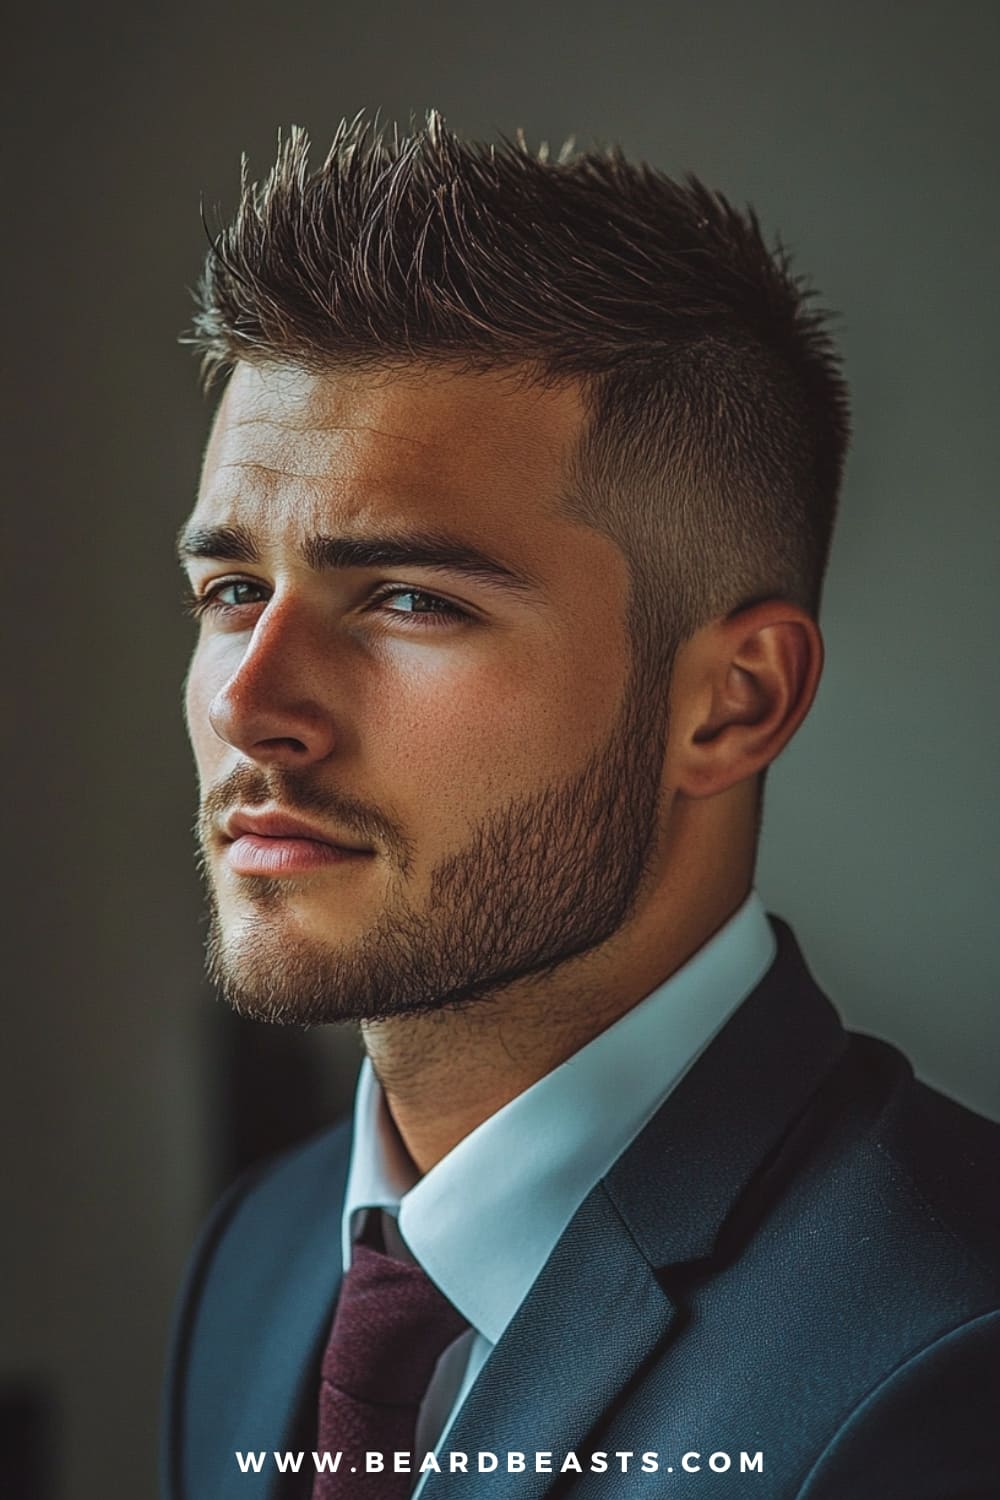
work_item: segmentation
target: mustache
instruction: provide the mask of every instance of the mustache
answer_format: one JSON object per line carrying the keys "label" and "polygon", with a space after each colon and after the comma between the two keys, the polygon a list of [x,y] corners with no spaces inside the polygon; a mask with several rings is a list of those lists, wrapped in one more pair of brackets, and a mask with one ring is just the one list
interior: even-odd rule
{"label": "mustache", "polygon": [[234,806],[255,807],[274,801],[289,813],[312,814],[336,825],[365,843],[384,846],[402,862],[409,863],[412,846],[398,823],[379,810],[348,795],[318,786],[309,773],[285,769],[265,771],[251,764],[236,768],[223,779],[203,792],[198,817],[198,835],[204,847],[212,830]]}

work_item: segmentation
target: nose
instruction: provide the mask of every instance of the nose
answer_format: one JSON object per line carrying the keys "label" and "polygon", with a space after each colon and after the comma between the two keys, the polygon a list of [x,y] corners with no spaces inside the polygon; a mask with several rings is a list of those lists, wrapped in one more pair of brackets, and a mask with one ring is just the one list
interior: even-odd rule
{"label": "nose", "polygon": [[332,664],[328,641],[323,651],[315,638],[315,628],[288,602],[281,604],[274,600],[259,618],[238,665],[211,700],[207,716],[215,735],[261,765],[303,767],[328,757],[339,739],[327,699]]}

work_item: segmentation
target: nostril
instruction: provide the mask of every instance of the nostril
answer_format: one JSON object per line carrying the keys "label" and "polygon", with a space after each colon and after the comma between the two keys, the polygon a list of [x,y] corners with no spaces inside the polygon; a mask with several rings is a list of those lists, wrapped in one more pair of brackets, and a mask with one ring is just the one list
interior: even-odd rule
{"label": "nostril", "polygon": [[255,748],[255,754],[271,752],[278,754],[305,755],[309,753],[309,748],[304,741],[293,737],[274,737],[260,740]]}

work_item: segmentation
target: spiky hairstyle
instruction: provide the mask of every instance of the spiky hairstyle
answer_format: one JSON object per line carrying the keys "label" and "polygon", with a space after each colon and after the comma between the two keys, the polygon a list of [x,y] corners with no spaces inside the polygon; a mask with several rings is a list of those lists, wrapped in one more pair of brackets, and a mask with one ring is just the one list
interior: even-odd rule
{"label": "spiky hairstyle", "polygon": [[827,323],[780,244],[769,250],[752,209],[741,213],[691,175],[678,182],[614,149],[586,153],[529,151],[521,137],[484,144],[460,140],[433,111],[413,133],[385,132],[361,116],[342,123],[321,166],[311,168],[306,132],[293,127],[264,183],[251,182],[244,160],[240,201],[233,220],[213,240],[198,291],[199,307],[189,340],[200,352],[207,385],[241,361],[294,363],[315,370],[418,362],[476,368],[521,367],[539,382],[581,381],[590,416],[566,499],[566,511],[612,536],[631,562],[635,634],[663,661],[699,623],[774,594],[818,610],[849,428],[847,393]]}

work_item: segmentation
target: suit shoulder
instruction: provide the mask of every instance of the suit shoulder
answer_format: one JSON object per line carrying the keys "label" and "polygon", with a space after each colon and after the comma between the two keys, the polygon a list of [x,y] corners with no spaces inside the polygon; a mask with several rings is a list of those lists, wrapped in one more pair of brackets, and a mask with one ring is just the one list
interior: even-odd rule
{"label": "suit shoulder", "polygon": [[740,1246],[762,1274],[772,1279],[774,1254],[781,1255],[822,1283],[843,1309],[854,1308],[853,1321],[869,1328],[869,1347],[880,1346],[876,1363],[883,1372],[948,1330],[1000,1306],[1000,1235],[995,1188],[999,1127],[914,1079],[910,1065],[895,1047],[868,1037],[852,1035],[845,1053],[789,1133],[729,1226],[730,1254]]}
{"label": "suit shoulder", "polygon": [[815,1462],[799,1492],[799,1500],[838,1500],[843,1495],[869,1500],[892,1494],[923,1494],[977,1496],[995,1495],[1000,1477],[995,1440],[996,1369],[1000,1360],[1000,1310],[971,1319],[940,1336],[897,1366],[863,1398],[837,1430]]}
{"label": "suit shoulder", "polygon": [[1000,1162],[1000,1126],[913,1077],[907,1064],[905,1078],[893,1093],[870,1135],[872,1144],[898,1176],[906,1182],[914,1200],[930,1218],[944,1226],[986,1274],[1000,1284],[1000,1195],[997,1191]]}

